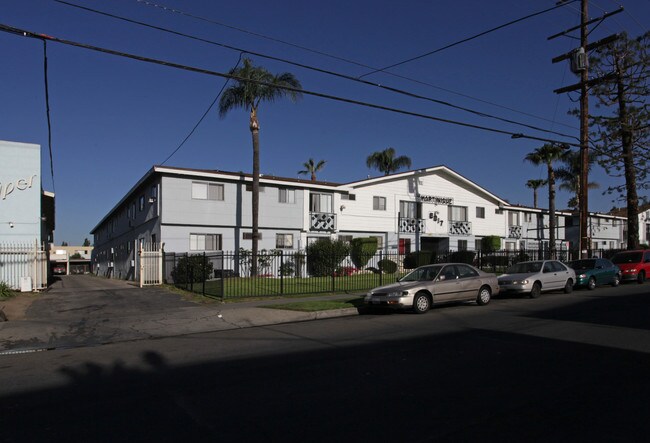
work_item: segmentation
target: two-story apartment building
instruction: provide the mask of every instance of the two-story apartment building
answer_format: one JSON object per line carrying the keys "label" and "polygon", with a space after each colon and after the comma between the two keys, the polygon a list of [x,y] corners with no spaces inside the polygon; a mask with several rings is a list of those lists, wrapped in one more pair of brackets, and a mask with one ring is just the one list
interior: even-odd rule
{"label": "two-story apartment building", "polygon": [[[546,248],[548,240],[547,216],[542,210],[514,206],[443,165],[343,184],[268,176],[260,177],[260,249],[303,249],[311,242],[324,237],[348,240],[357,237],[375,236],[382,250],[403,253],[419,250],[443,251],[479,248],[481,239],[486,236],[500,236],[504,248]],[[251,248],[251,193],[252,179],[251,174],[155,166],[142,177],[92,231],[94,239],[93,263],[99,273],[120,278],[134,278],[137,249],[141,243],[164,243],[165,251],[180,253],[199,253],[205,251],[232,251]],[[559,249],[566,245],[563,218],[558,216],[557,240]]]}

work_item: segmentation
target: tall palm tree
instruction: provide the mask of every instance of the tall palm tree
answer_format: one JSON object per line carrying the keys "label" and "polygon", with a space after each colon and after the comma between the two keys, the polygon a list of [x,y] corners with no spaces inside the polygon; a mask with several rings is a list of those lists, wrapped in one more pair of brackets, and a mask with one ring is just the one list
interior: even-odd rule
{"label": "tall palm tree", "polygon": [[526,187],[533,189],[534,203],[534,208],[537,208],[538,204],[538,196],[537,192],[538,188],[539,188],[546,185],[548,181],[541,179],[531,179],[526,182]]}
{"label": "tall palm tree", "polygon": [[311,174],[311,181],[316,181],[316,173],[324,167],[326,161],[321,160],[317,163],[314,162],[313,158],[309,158],[308,162],[303,163],[304,170],[298,171],[298,174],[304,175]]}
{"label": "tall palm tree", "polygon": [[385,174],[383,175],[388,175],[393,172],[405,167],[410,168],[411,166],[411,159],[407,156],[403,156],[395,157],[395,149],[391,147],[384,150],[372,153],[367,159],[366,163],[369,168],[374,168]]}
{"label": "tall palm tree", "polygon": [[219,103],[219,114],[222,119],[230,111],[237,108],[242,108],[250,111],[249,126],[252,135],[253,151],[252,218],[252,252],[251,275],[257,276],[257,265],[259,230],[259,178],[260,172],[259,149],[259,133],[260,127],[258,119],[258,110],[261,102],[272,102],[280,98],[287,97],[294,102],[303,95],[298,91],[301,87],[299,80],[292,74],[288,72],[276,75],[271,73],[263,67],[254,66],[250,59],[244,58],[242,66],[231,69],[228,74],[235,77],[231,86],[224,90]]}
{"label": "tall palm tree", "polygon": [[554,144],[545,144],[526,155],[525,160],[535,165],[546,165],[548,177],[547,181],[549,189],[549,253],[551,258],[555,258],[555,245],[556,235],[555,231],[556,227],[555,212],[555,172],[553,168],[553,162],[560,160],[564,154],[565,147]]}
{"label": "tall palm tree", "polygon": [[[570,192],[574,195],[568,202],[568,206],[576,209],[579,205],[581,166],[581,157],[579,151],[567,151],[560,161],[565,165],[560,168],[556,169],[556,178],[561,181],[559,189]],[[596,160],[596,156],[594,152],[590,150],[588,157],[588,165],[590,171],[592,165]],[[588,189],[597,189],[601,186],[595,182],[588,182]]]}

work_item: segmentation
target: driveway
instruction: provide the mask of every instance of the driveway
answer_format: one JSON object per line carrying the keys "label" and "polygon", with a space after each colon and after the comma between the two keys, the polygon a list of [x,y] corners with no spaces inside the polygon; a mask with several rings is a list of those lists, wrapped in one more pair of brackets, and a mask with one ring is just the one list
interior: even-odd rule
{"label": "driveway", "polygon": [[44,293],[30,299],[29,305],[16,320],[9,317],[9,321],[0,323],[0,351],[35,348],[55,348],[98,345],[111,342],[144,339],[158,336],[177,335],[203,330],[219,316],[218,305],[206,306],[183,300],[180,295],[155,287],[140,288],[132,283],[120,280],[111,280],[89,275],[62,276]]}

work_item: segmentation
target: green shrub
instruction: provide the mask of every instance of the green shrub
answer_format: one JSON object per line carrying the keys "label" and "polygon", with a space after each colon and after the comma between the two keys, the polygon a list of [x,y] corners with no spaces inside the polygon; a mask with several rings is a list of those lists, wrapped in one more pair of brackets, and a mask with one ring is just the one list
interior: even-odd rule
{"label": "green shrub", "polygon": [[348,256],[350,249],[348,243],[340,240],[332,240],[328,238],[323,238],[307,246],[306,250],[308,271],[311,276],[333,276],[343,260]]}
{"label": "green shrub", "polygon": [[475,259],[476,253],[472,251],[467,251],[466,250],[462,251],[452,252],[449,257],[450,262],[460,263],[473,264]]}
{"label": "green shrub", "polygon": [[388,274],[392,274],[396,272],[397,270],[397,264],[393,261],[389,259],[383,259],[378,262],[378,270],[383,273]]}
{"label": "green shrub", "polygon": [[433,253],[430,251],[418,251],[407,254],[405,257],[403,263],[405,269],[412,269],[416,268],[420,266],[427,265],[433,263],[434,257]]}
{"label": "green shrub", "polygon": [[7,298],[11,297],[15,295],[7,283],[0,281],[0,298]]}
{"label": "green shrub", "polygon": [[481,239],[481,249],[483,253],[491,253],[500,250],[501,246],[501,238],[498,236],[488,236]]}
{"label": "green shrub", "polygon": [[490,256],[484,256],[483,259],[484,265],[490,266],[493,267],[498,266],[505,267],[509,265],[509,263],[508,256],[503,255],[499,255],[497,256],[494,255]]}
{"label": "green shrub", "polygon": [[175,284],[180,284],[202,282],[212,277],[213,271],[213,263],[208,258],[203,255],[194,255],[190,256],[184,256],[179,259],[171,273]]}
{"label": "green shrub", "polygon": [[360,269],[366,266],[369,260],[374,256],[377,251],[377,238],[375,237],[353,238],[350,244],[350,254],[351,260],[356,267]]}

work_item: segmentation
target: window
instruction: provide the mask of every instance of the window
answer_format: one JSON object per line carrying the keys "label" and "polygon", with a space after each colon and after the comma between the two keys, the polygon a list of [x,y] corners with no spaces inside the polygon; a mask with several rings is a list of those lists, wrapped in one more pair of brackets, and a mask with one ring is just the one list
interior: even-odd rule
{"label": "window", "polygon": [[465,251],[467,250],[468,242],[467,240],[458,240],[458,250],[461,251]]}
{"label": "window", "polygon": [[291,234],[276,234],[276,248],[281,249],[289,249],[293,248],[293,235]]}
{"label": "window", "polygon": [[479,274],[473,269],[468,266],[464,265],[456,265],[457,273],[458,271],[459,278],[466,278],[477,277]]}
{"label": "window", "polygon": [[509,226],[516,226],[520,225],[519,220],[519,212],[508,211],[508,222]]}
{"label": "window", "polygon": [[421,206],[416,202],[404,201],[400,201],[400,217],[403,218],[417,219],[421,218],[420,210]]}
{"label": "window", "polygon": [[341,200],[352,200],[352,201],[356,200],[356,195],[354,194],[342,194],[341,196]]}
{"label": "window", "polygon": [[401,254],[407,254],[411,252],[411,243],[410,239],[406,238],[401,238],[399,239],[398,248],[398,253]]}
{"label": "window", "polygon": [[386,198],[384,197],[377,196],[373,196],[373,210],[382,210],[382,211],[386,210]]}
{"label": "window", "polygon": [[374,237],[377,239],[377,248],[378,250],[382,250],[383,248],[383,239],[385,239],[381,236]]}
{"label": "window", "polygon": [[496,209],[495,210],[495,214],[499,215],[503,214],[503,209],[498,208]]}
{"label": "window", "polygon": [[192,182],[192,199],[213,200],[224,201],[224,187],[222,184],[204,183],[196,182]]}
{"label": "window", "polygon": [[190,234],[190,250],[197,250],[208,251],[221,250],[221,234]]}
{"label": "window", "polygon": [[139,210],[142,211],[144,210],[145,200],[144,194],[139,197]]}
{"label": "window", "polygon": [[448,220],[451,221],[463,221],[463,222],[467,221],[467,207],[455,206],[448,206]]}
{"label": "window", "polygon": [[529,223],[532,221],[532,215],[531,213],[527,213],[525,214],[524,215],[524,220]]}
{"label": "window", "polygon": [[481,239],[475,239],[475,249],[476,251],[480,251],[482,248],[482,243]]}
{"label": "window", "polygon": [[345,242],[349,244],[350,244],[353,238],[353,236],[351,235],[339,235],[338,238],[338,240]]}
{"label": "window", "polygon": [[156,199],[158,195],[158,192],[157,185],[153,185],[151,188],[150,193],[150,197]]}
{"label": "window", "polygon": [[476,207],[476,218],[484,219],[485,217],[485,208],[483,207]]}
{"label": "window", "polygon": [[278,198],[279,203],[286,203],[291,204],[295,203],[295,190],[291,189],[281,188],[279,188],[279,200]]}
{"label": "window", "polygon": [[133,202],[131,208],[131,218],[134,219],[136,218],[136,204],[137,203]]}
{"label": "window", "polygon": [[332,194],[327,194],[311,193],[310,196],[310,212],[323,212],[328,213],[332,212]]}

